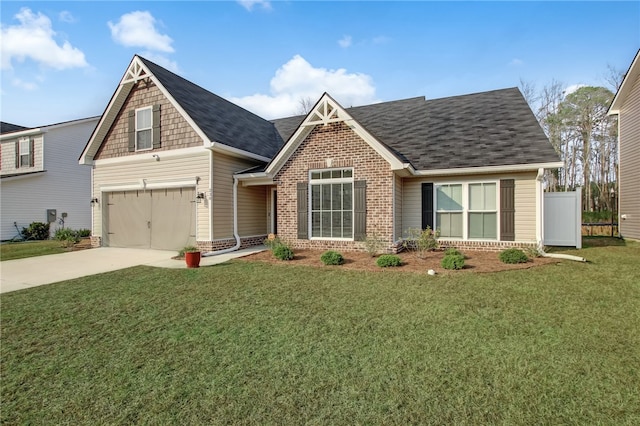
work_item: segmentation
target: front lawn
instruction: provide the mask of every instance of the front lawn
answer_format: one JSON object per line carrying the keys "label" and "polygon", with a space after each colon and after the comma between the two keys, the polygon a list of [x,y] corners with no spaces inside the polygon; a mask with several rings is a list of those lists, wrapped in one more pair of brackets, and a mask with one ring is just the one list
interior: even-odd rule
{"label": "front lawn", "polygon": [[196,270],[174,270],[139,267],[1,295],[2,424],[578,424],[640,425],[640,244],[569,251],[586,257],[590,263],[563,262],[530,269],[489,274],[465,273],[432,276],[402,272],[381,274],[330,268],[325,269],[238,261]]}
{"label": "front lawn", "polygon": [[45,240],[43,241],[8,242],[6,243],[0,244],[0,260],[4,261],[37,256],[62,253],[70,250],[64,248],[60,241],[52,240]]}

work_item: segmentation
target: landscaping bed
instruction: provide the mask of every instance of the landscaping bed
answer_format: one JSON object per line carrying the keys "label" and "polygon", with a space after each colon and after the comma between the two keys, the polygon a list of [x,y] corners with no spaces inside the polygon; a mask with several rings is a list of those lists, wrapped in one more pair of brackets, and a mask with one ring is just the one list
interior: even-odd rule
{"label": "landscaping bed", "polygon": [[339,266],[327,266],[323,264],[320,258],[324,250],[294,249],[294,259],[289,261],[281,261],[274,257],[273,253],[269,250],[243,257],[238,260],[247,261],[259,261],[269,263],[299,265],[327,268],[341,268],[345,269],[383,272],[391,269],[401,271],[426,273],[430,268],[438,273],[485,272],[494,272],[528,268],[553,263],[558,263],[558,259],[540,257],[531,259],[527,263],[513,264],[506,264],[501,262],[498,257],[499,252],[477,251],[468,250],[461,253],[465,256],[465,263],[464,268],[458,271],[449,271],[441,267],[441,262],[444,256],[444,250],[437,250],[425,253],[421,259],[414,252],[402,252],[398,254],[402,262],[402,266],[398,268],[381,268],[376,265],[376,257],[371,257],[367,252],[342,252],[344,259],[344,264]]}

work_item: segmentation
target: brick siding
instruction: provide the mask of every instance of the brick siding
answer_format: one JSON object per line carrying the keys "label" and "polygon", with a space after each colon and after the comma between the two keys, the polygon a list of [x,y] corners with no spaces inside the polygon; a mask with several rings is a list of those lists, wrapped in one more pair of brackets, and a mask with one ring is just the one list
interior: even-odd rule
{"label": "brick siding", "polygon": [[[203,145],[202,140],[179,112],[153,83],[146,83],[140,80],[135,85],[117,116],[103,143],[96,154],[95,159],[101,159],[135,155],[136,152],[128,152],[128,112],[137,108],[152,106],[156,104],[161,105],[160,111],[161,117],[160,121],[161,147],[153,150],[155,152]],[[149,151],[142,151],[148,154]]]}
{"label": "brick siding", "polygon": [[388,251],[392,251],[393,221],[393,180],[394,174],[389,165],[381,156],[344,123],[340,122],[316,126],[301,144],[274,178],[277,185],[278,236],[296,248],[306,248],[323,250],[330,249],[345,251],[364,250],[364,243],[353,241],[305,240],[297,239],[297,182],[309,182],[309,170],[342,167],[352,167],[354,180],[365,180],[367,184],[366,193],[366,209],[367,235],[375,234],[384,240]]}

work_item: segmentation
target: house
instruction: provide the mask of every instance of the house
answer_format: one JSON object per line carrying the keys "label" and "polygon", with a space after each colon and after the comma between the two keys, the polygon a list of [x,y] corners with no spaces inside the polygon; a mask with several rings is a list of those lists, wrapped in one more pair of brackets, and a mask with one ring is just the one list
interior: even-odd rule
{"label": "house", "polygon": [[620,236],[626,239],[640,240],[640,49],[636,55],[619,88],[607,114],[618,116],[618,208],[618,219]]}
{"label": "house", "polygon": [[19,236],[19,231],[33,222],[49,222],[51,235],[58,228],[87,229],[91,226],[90,195],[90,170],[78,164],[77,159],[98,121],[99,116],[32,128],[28,128],[3,122],[0,127],[0,198],[0,240],[8,240]]}
{"label": "house", "polygon": [[326,92],[307,115],[267,121],[136,55],[132,60],[80,158],[80,163],[92,166],[93,197],[99,200],[93,207],[93,244],[98,245],[175,249],[194,242],[205,251],[237,248],[259,243],[272,232],[299,248],[362,250],[365,239],[375,237],[383,241],[388,251],[396,251],[409,228],[438,228],[442,244],[487,249],[536,245],[542,242],[542,177],[544,169],[563,166],[518,89],[514,88],[427,101],[421,97],[345,109]]}

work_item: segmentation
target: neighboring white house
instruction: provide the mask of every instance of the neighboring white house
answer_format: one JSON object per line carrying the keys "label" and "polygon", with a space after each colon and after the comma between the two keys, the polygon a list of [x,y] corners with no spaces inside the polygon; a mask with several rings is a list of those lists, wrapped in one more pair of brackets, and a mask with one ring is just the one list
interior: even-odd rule
{"label": "neighboring white house", "polygon": [[96,125],[100,117],[92,117],[34,128],[26,128],[2,122],[0,137],[0,240],[8,240],[17,236],[19,230],[33,222],[51,222],[51,233],[60,228],[82,229],[91,228],[91,168],[78,164],[78,158]]}

